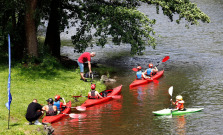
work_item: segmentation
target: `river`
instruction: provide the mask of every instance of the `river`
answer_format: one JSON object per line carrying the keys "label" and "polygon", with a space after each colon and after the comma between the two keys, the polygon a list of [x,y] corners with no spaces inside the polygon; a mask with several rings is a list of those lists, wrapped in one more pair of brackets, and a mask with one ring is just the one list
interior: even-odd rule
{"label": "river", "polygon": [[[191,26],[187,29],[184,22],[178,25],[174,22],[170,22],[165,16],[155,14],[155,8],[144,6],[139,9],[158,21],[154,27],[157,35],[157,46],[155,50],[150,47],[145,48],[145,55],[131,57],[129,53],[130,49],[129,45],[119,46],[110,46],[108,43],[105,48],[96,47],[87,49],[87,51],[97,51],[97,56],[92,59],[94,63],[105,64],[119,68],[119,72],[111,75],[116,78],[117,82],[112,84],[106,84],[110,87],[114,87],[123,84],[122,94],[122,98],[104,104],[89,108],[85,112],[79,113],[79,119],[72,119],[68,117],[52,125],[55,129],[55,134],[95,134],[123,135],[128,134],[152,135],[161,134],[189,134],[198,135],[196,134],[209,135],[213,134],[220,135],[223,133],[222,123],[223,101],[223,76],[222,72],[223,58],[223,0],[195,0],[197,6],[210,17],[211,23],[207,24],[201,23],[197,26]],[[159,70],[164,69],[164,76],[159,79],[159,84],[150,83],[150,84],[138,87],[134,89],[129,89],[129,84],[135,79],[135,73],[131,69],[140,64],[144,70],[150,61],[155,64],[166,56],[170,56],[169,60],[159,66]],[[168,93],[168,88],[173,85],[173,97],[179,94],[183,96],[186,108],[204,107],[204,111],[185,115],[168,117],[153,116],[152,111],[161,110],[170,106],[170,96]],[[61,50],[62,54],[76,60],[80,54],[74,54],[72,48],[64,47]],[[61,34],[62,38],[66,38],[70,36]]]}

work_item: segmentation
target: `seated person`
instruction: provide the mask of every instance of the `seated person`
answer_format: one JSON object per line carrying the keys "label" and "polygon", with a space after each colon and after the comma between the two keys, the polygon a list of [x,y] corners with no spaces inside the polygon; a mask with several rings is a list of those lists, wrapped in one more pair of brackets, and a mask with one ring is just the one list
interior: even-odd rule
{"label": "seated person", "polygon": [[137,67],[138,71],[136,73],[136,79],[138,80],[142,80],[144,76],[144,75],[141,70],[142,69],[141,66],[139,66]]}
{"label": "seated person", "polygon": [[157,67],[153,67],[153,64],[150,63],[148,66],[149,66],[149,68],[145,70],[144,74],[145,76],[145,78],[150,78],[155,74],[157,73],[155,72],[159,72],[158,71]]}
{"label": "seated person", "polygon": [[181,95],[177,95],[179,96],[176,96],[176,102],[173,102],[171,98],[172,105],[173,104],[177,106],[175,108],[178,110],[182,110],[183,111],[187,109],[184,108],[184,104],[183,97]]}
{"label": "seated person", "polygon": [[96,88],[96,84],[91,84],[91,90],[92,91],[88,92],[88,97],[89,99],[93,99],[104,98],[94,89]]}
{"label": "seated person", "polygon": [[[65,98],[60,97],[60,95],[56,95],[55,98],[55,100],[53,104],[54,105],[57,107],[58,113],[58,114],[63,110],[66,105],[66,103],[64,99]],[[64,102],[60,102],[60,99],[64,100],[62,101]]]}
{"label": "seated person", "polygon": [[29,104],[27,109],[26,118],[29,122],[29,125],[32,125],[32,121],[36,121],[33,123],[36,125],[43,125],[37,120],[42,117],[44,113],[43,114],[42,107],[38,102],[37,104],[37,99],[33,99],[32,103]]}
{"label": "seated person", "polygon": [[52,98],[48,98],[50,99],[46,100],[48,103],[48,105],[46,105],[41,109],[45,111],[46,111],[46,116],[52,116],[57,115],[57,108],[54,104],[53,106],[53,99]]}

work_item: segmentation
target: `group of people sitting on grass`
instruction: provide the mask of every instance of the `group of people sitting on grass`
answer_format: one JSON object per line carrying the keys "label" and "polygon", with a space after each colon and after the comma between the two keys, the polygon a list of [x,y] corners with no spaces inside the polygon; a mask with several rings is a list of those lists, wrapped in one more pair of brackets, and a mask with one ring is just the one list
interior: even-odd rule
{"label": "group of people sitting on grass", "polygon": [[[32,124],[33,120],[35,125],[41,125],[43,124],[38,121],[39,117],[40,118],[44,115],[44,111],[46,112],[46,116],[53,116],[58,114],[65,108],[66,104],[65,100],[63,100],[65,99],[60,97],[60,95],[56,95],[55,97],[55,101],[51,98],[47,99],[46,102],[47,100],[47,105],[43,106],[38,103],[37,99],[33,99],[32,103],[29,104],[27,109],[26,118],[29,122],[29,126],[30,125],[34,124],[33,123]],[[64,101],[62,103],[60,100],[61,99]]]}
{"label": "group of people sitting on grass", "polygon": [[158,70],[156,66],[154,67],[153,68],[153,64],[150,63],[148,66],[150,68],[147,68],[143,73],[142,71],[142,67],[140,66],[137,67],[138,72],[137,70],[136,74],[136,79],[139,80],[146,79],[150,78],[158,72]]}

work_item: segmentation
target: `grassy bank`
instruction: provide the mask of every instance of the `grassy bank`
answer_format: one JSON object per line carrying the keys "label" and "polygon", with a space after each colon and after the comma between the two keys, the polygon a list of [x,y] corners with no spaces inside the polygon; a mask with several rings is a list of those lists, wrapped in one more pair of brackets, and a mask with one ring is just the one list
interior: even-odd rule
{"label": "grassy bank", "polygon": [[[50,64],[46,61],[43,63],[47,64],[34,65],[16,64],[12,66],[11,73],[11,91],[12,97],[10,121],[10,129],[7,129],[8,119],[8,111],[6,107],[5,108],[5,103],[8,102],[7,90],[8,72],[8,65],[0,64],[0,99],[1,97],[0,104],[0,134],[35,134],[45,134],[43,130],[43,126],[39,126],[33,125],[30,126],[25,118],[26,110],[29,103],[31,103],[34,98],[36,98],[40,104],[46,104],[46,100],[53,97],[58,94],[62,96],[67,101],[71,100],[72,102],[74,101],[72,97],[74,95],[86,95],[90,88],[91,82],[84,82],[80,80],[79,69],[68,69],[63,67],[59,64]],[[97,90],[101,91],[105,89],[105,86],[98,81],[94,81],[97,85]],[[86,98],[80,98],[80,102],[71,105],[76,106],[82,103]]]}

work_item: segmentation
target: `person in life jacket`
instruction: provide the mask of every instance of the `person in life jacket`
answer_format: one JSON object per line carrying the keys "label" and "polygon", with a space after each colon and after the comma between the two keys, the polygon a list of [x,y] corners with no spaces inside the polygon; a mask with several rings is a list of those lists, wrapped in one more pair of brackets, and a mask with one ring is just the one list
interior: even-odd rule
{"label": "person in life jacket", "polygon": [[57,108],[54,104],[53,106],[53,99],[52,98],[48,98],[50,99],[46,100],[48,104],[49,105],[45,105],[42,109],[42,110],[46,111],[46,116],[52,116],[57,115]]}
{"label": "person in life jacket", "polygon": [[[64,98],[60,97],[60,95],[56,95],[55,98],[55,100],[53,104],[54,105],[58,108],[57,109],[59,114],[64,108],[65,105],[66,107],[66,100],[65,102]],[[63,101],[62,103],[60,100],[61,98]]]}
{"label": "person in life jacket", "polygon": [[173,104],[177,106],[175,108],[178,110],[183,110],[181,111],[185,110],[184,105],[183,97],[181,95],[177,95],[179,96],[176,96],[176,102],[173,102],[171,98],[172,105]]}
{"label": "person in life jacket", "polygon": [[139,66],[137,67],[138,71],[136,73],[136,78],[137,80],[141,80],[145,78],[145,77],[144,73],[140,70],[142,69],[141,66]]}
{"label": "person in life jacket", "polygon": [[88,98],[91,99],[95,99],[104,98],[94,89],[96,88],[96,84],[91,84],[91,90],[92,91],[88,92]]}
{"label": "person in life jacket", "polygon": [[151,78],[157,71],[158,73],[158,71],[157,67],[153,67],[153,64],[150,63],[148,66],[149,68],[145,70],[144,74],[145,76],[143,77],[147,78]]}

